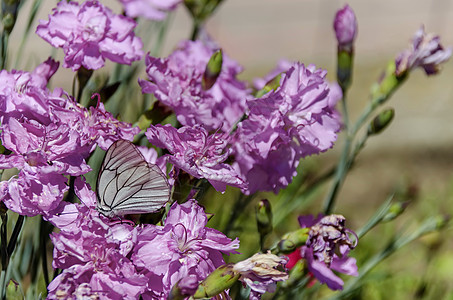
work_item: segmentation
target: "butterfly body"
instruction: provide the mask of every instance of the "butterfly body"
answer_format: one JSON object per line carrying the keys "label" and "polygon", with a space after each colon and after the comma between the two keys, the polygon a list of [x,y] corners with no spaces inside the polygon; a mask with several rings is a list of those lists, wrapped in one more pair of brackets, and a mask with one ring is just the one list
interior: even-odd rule
{"label": "butterfly body", "polygon": [[117,216],[132,214],[152,213],[158,210],[167,203],[170,197],[170,188],[166,177],[159,167],[153,164],[148,163],[135,145],[128,141],[124,140],[117,140],[107,151],[98,174],[96,191],[98,200],[97,205],[97,210],[104,215],[111,218]]}

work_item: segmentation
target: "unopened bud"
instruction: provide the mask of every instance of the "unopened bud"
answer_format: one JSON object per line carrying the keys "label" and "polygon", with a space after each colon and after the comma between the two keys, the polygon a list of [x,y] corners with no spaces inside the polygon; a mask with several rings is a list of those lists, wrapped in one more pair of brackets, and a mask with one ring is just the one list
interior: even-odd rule
{"label": "unopened bud", "polygon": [[390,108],[383,111],[370,122],[367,133],[370,137],[370,135],[374,135],[379,133],[383,130],[390,124],[394,117],[395,113],[394,109]]}
{"label": "unopened bud", "polygon": [[4,29],[6,33],[10,34],[13,29],[16,22],[20,0],[3,0],[1,4],[1,11],[0,15],[2,16],[2,24]]}
{"label": "unopened bud", "polygon": [[279,253],[286,254],[288,254],[294,251],[299,247],[305,244],[308,238],[309,234],[311,228],[302,228],[295,231],[285,234],[282,239],[278,244],[278,249]]}
{"label": "unopened bud", "polygon": [[219,49],[212,55],[206,66],[205,72],[204,72],[202,80],[202,86],[203,90],[209,90],[215,83],[221,72],[223,60],[223,54],[221,49]]}
{"label": "unopened bud", "polygon": [[280,74],[276,76],[267,82],[263,88],[256,93],[255,97],[258,98],[262,97],[264,95],[273,90],[275,90],[280,86],[281,74],[280,72]]}
{"label": "unopened bud", "polygon": [[392,204],[385,215],[382,220],[382,222],[387,222],[393,220],[397,217],[403,213],[409,204],[409,201],[403,201],[405,202],[400,202]]}
{"label": "unopened bud", "polygon": [[269,200],[265,199],[259,201],[257,206],[255,210],[257,225],[258,230],[261,236],[263,237],[270,233],[271,232],[273,228],[272,219],[272,213],[271,206]]}
{"label": "unopened bud", "polygon": [[395,72],[396,68],[395,61],[391,61],[387,66],[386,70],[383,72],[377,82],[372,86],[371,91],[372,107],[374,108],[386,102],[389,98],[396,90],[407,78],[408,73],[406,72],[397,76]]}
{"label": "unopened bud", "polygon": [[235,274],[232,269],[234,265],[230,264],[225,265],[221,266],[215,270],[203,281],[199,285],[197,290],[193,296],[194,300],[195,299],[211,298],[232,287],[234,283],[236,283],[240,276],[240,274]]}
{"label": "unopened bud", "polygon": [[357,34],[357,29],[358,27],[356,17],[353,10],[348,4],[344,8],[337,11],[334,21],[334,28],[338,44],[340,49],[351,49],[352,52],[352,46]]}
{"label": "unopened bud", "polygon": [[198,281],[196,276],[194,275],[190,275],[183,278],[176,283],[172,288],[168,297],[168,300],[183,300],[190,296],[194,295],[197,290],[198,286]]}

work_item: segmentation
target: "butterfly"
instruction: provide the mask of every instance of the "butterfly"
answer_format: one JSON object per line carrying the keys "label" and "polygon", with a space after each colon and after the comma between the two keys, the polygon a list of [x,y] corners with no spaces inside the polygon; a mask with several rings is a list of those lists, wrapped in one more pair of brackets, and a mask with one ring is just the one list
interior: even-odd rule
{"label": "butterfly", "polygon": [[170,197],[170,187],[166,177],[159,167],[146,161],[144,157],[134,144],[125,140],[118,140],[112,144],[105,154],[98,176],[96,189],[97,197],[97,210],[107,217],[121,216],[131,214],[139,214],[155,212],[165,205],[168,201]]}

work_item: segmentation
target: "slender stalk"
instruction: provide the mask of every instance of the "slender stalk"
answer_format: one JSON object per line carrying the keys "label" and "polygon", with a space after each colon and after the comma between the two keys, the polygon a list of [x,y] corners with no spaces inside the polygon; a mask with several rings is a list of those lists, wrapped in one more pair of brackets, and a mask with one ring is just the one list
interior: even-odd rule
{"label": "slender stalk", "polygon": [[192,41],[195,41],[197,38],[199,33],[200,27],[201,27],[199,22],[198,21],[194,19],[192,31],[191,38]]}
{"label": "slender stalk", "polygon": [[11,256],[16,246],[18,238],[24,223],[25,217],[26,216],[20,215],[19,215],[17,219],[7,247],[7,251],[8,257],[12,257]]}
{"label": "slender stalk", "polygon": [[9,258],[7,250],[7,224],[8,218],[6,210],[3,212],[2,210],[1,217],[2,223],[0,227],[0,243],[1,241],[0,250],[1,256],[2,268],[0,276],[0,295],[1,299],[5,299],[6,291],[7,273],[7,269],[9,261]]}
{"label": "slender stalk", "polygon": [[348,171],[356,157],[359,152],[363,147],[367,137],[360,142],[351,156],[351,150],[352,144],[357,134],[360,129],[365,123],[374,111],[378,105],[374,105],[375,101],[371,101],[366,107],[357,121],[347,134],[345,143],[341,154],[339,163],[338,163],[333,183],[324,202],[323,210],[325,214],[329,214],[333,211],[335,204],[336,197],[344,181]]}
{"label": "slender stalk", "polygon": [[228,235],[233,228],[239,215],[243,212],[246,207],[251,201],[253,199],[253,195],[251,195],[245,196],[242,192],[235,202],[233,207],[231,211],[231,213],[225,228],[223,231],[226,236],[228,236]]}

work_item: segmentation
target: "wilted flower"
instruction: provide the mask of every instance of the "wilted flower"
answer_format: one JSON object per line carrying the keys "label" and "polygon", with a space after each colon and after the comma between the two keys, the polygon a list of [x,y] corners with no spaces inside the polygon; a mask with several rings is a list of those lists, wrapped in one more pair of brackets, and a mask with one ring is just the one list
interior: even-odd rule
{"label": "wilted flower", "polygon": [[248,100],[247,104],[249,108],[246,119],[238,124],[233,145],[236,167],[249,185],[246,193],[252,193],[258,190],[272,190],[276,192],[281,188],[287,186],[296,174],[296,168],[301,158],[322,152],[332,147],[340,127],[339,116],[334,107],[341,96],[341,91],[337,86],[331,87],[325,79],[326,72],[311,65],[307,67],[299,63],[294,63],[292,67],[281,75],[280,86],[260,98]]}
{"label": "wilted flower", "polygon": [[357,34],[357,21],[354,12],[349,5],[345,5],[343,9],[337,11],[334,21],[334,28],[339,48],[343,50],[347,50],[351,51],[355,39]]}
{"label": "wilted flower", "polygon": [[105,7],[98,1],[86,1],[80,5],[76,2],[60,1],[49,16],[49,21],[41,21],[37,28],[36,33],[53,46],[62,48],[65,54],[65,58],[64,67],[71,68],[74,72],[83,66],[87,69],[98,69],[104,66],[105,59],[109,59],[115,62],[123,64],[131,64],[133,61],[141,59],[143,55],[142,47],[143,45],[140,39],[134,35],[133,30],[136,24],[132,19],[119,15],[115,15],[109,8]]}
{"label": "wilted flower", "polygon": [[150,81],[139,80],[143,93],[153,93],[157,99],[167,106],[173,109],[179,122],[183,125],[191,126],[202,125],[208,130],[216,130],[220,128],[225,132],[229,131],[245,112],[245,100],[250,93],[244,83],[235,78],[243,69],[234,61],[224,54],[221,72],[214,85],[207,90],[203,89],[202,82],[207,63],[212,55],[216,50],[200,41],[182,41],[179,46],[169,57],[164,59],[147,56],[146,60],[147,74]]}
{"label": "wilted flower", "polygon": [[207,131],[201,126],[184,126],[178,129],[168,125],[151,125],[145,134],[150,142],[154,145],[161,148],[167,149],[171,154],[167,156],[169,162],[173,164],[178,168],[197,178],[205,178],[219,191],[225,191],[226,185],[244,187],[244,182],[232,167],[224,162],[231,153],[227,147],[229,139],[228,134],[222,133],[216,133],[209,135]]}
{"label": "wilted flower", "polygon": [[183,0],[119,0],[123,4],[126,15],[132,18],[143,17],[152,20],[160,21],[165,19],[168,12],[174,10]]}
{"label": "wilted flower", "polygon": [[275,292],[276,286],[276,282],[283,281],[288,279],[288,274],[283,270],[278,270],[282,268],[287,261],[284,257],[279,257],[269,252],[265,254],[261,253],[256,253],[251,257],[234,265],[232,269],[235,273],[241,273],[239,280],[251,288],[251,292],[250,299],[260,299],[260,295],[266,292]]}
{"label": "wilted flower", "polygon": [[[354,232],[345,227],[345,218],[340,215],[333,215],[325,216],[319,215],[316,219],[311,216],[299,217],[299,222],[302,228],[311,227],[306,245],[301,248],[301,255],[307,262],[307,266],[309,270],[321,283],[325,283],[330,289],[335,290],[342,289],[344,283],[339,277],[334,274],[332,270],[354,276],[358,275],[357,271],[356,260],[347,256],[350,250],[356,246],[357,242],[357,237]],[[355,237],[351,240],[350,235]]]}
{"label": "wilted flower", "polygon": [[149,271],[148,277],[161,280],[163,287],[158,285],[155,280],[154,285],[155,292],[159,290],[168,295],[170,288],[183,278],[194,274],[199,282],[205,278],[218,267],[224,264],[222,253],[236,253],[235,249],[239,247],[238,239],[231,240],[219,231],[206,227],[207,219],[205,212],[194,200],[190,200],[180,205],[174,203],[169,212],[164,226],[150,226],[143,229],[137,236],[137,242],[132,259],[136,265]]}
{"label": "wilted flower", "polygon": [[411,49],[406,50],[399,54],[395,60],[396,66],[396,75],[398,76],[417,67],[423,68],[426,74],[429,75],[437,74],[440,68],[440,64],[446,62],[450,57],[452,53],[452,48],[450,47],[445,49],[440,43],[440,37],[431,33],[425,33],[424,26],[422,26],[415,34],[412,40]]}

